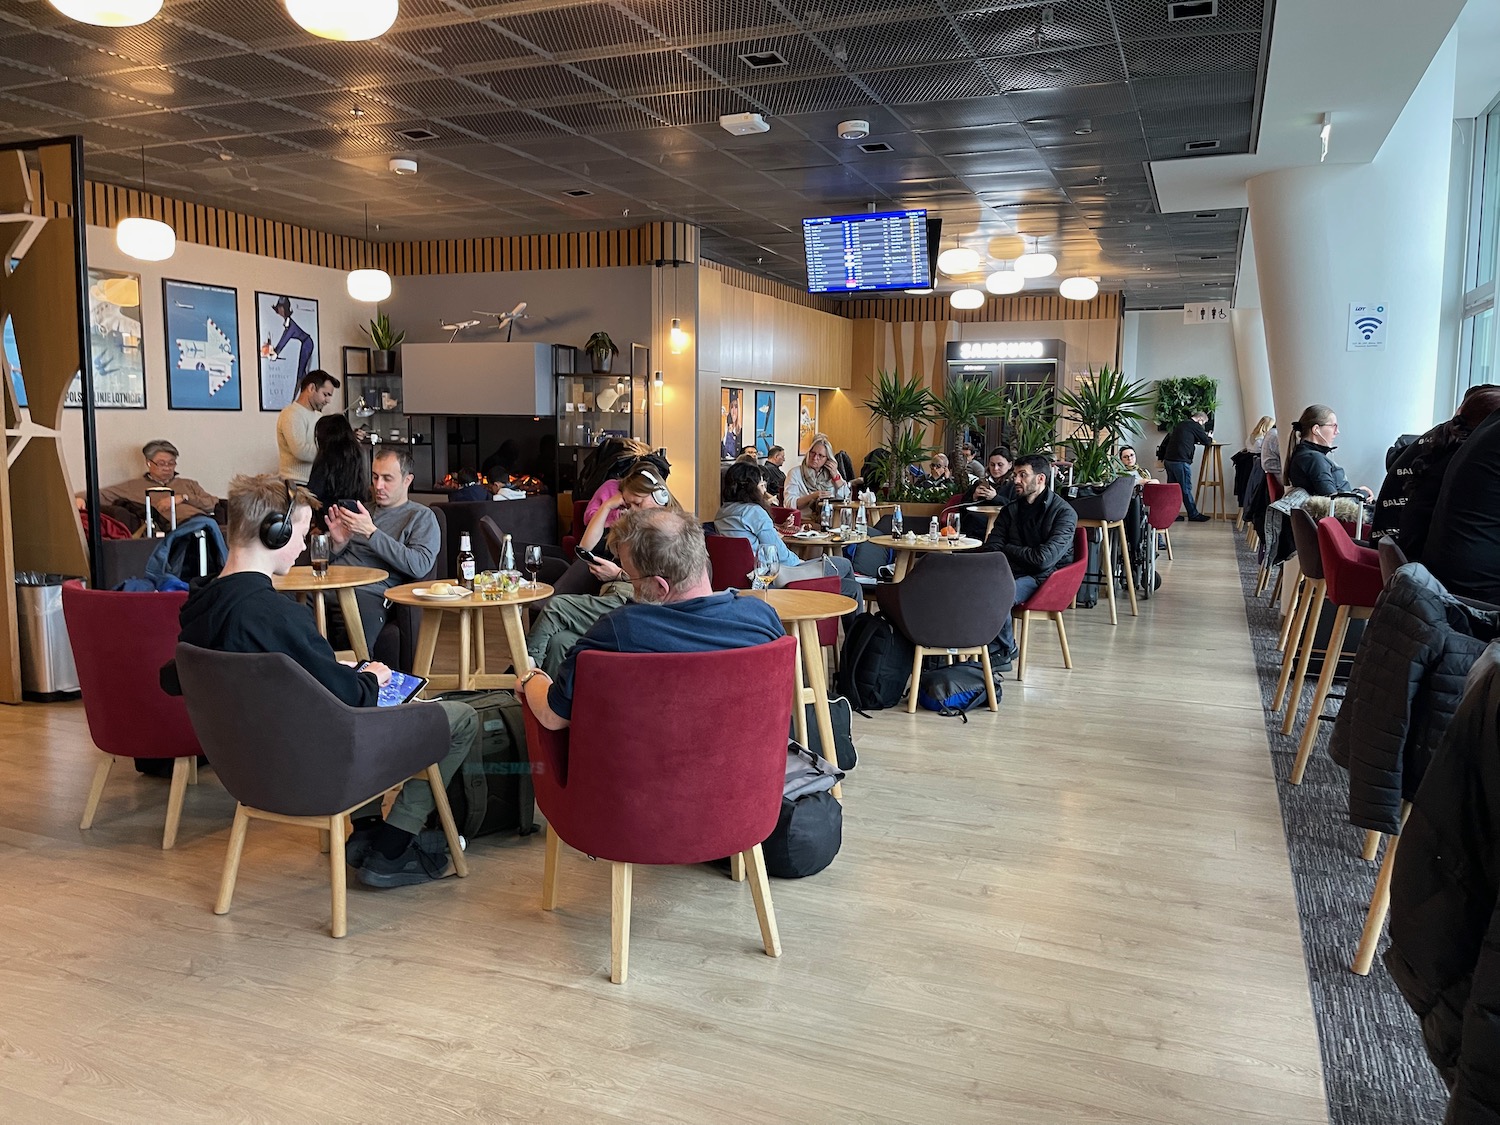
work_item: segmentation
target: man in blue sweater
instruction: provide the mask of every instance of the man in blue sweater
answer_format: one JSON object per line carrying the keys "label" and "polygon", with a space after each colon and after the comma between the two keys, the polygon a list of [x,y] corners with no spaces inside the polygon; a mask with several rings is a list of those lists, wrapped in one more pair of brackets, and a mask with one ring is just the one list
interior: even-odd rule
{"label": "man in blue sweater", "polygon": [[610,545],[634,591],[635,599],[600,618],[568,653],[555,681],[538,668],[524,675],[517,688],[543,726],[556,730],[568,727],[572,713],[577,655],[584,651],[648,653],[683,653],[754,647],[785,635],[777,613],[764,601],[729,591],[714,594],[710,583],[707,551],[701,527],[691,514],[671,507],[633,510],[621,517],[610,530]]}

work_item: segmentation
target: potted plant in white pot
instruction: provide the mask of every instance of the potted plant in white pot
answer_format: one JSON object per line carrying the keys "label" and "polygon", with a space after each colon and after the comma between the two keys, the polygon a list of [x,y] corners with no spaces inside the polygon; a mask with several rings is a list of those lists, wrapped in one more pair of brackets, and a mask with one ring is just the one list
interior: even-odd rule
{"label": "potted plant in white pot", "polygon": [[582,348],[590,357],[593,374],[607,374],[611,372],[613,358],[620,351],[605,331],[595,331]]}
{"label": "potted plant in white pot", "polygon": [[404,340],[405,333],[393,330],[389,316],[383,312],[377,314],[370,322],[368,327],[361,326],[361,330],[371,339],[373,348],[371,369],[373,373],[382,374],[393,373],[396,369],[396,350]]}

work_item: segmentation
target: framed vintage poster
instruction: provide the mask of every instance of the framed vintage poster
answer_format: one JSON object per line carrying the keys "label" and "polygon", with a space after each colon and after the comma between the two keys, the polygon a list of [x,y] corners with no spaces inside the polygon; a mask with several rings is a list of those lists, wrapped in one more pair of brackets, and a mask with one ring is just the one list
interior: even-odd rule
{"label": "framed vintage poster", "polygon": [[[88,302],[93,373],[94,405],[96,409],[145,409],[147,405],[144,375],[144,354],[139,274],[91,268],[89,272]],[[65,398],[65,407],[82,408],[81,376],[75,376]]]}
{"label": "framed vintage poster", "polygon": [[163,285],[168,405],[173,410],[240,410],[242,406],[242,372],[239,349],[236,289],[164,278]]}
{"label": "framed vintage poster", "polygon": [[258,291],[256,295],[257,352],[261,412],[279,411],[295,398],[298,384],[309,370],[320,367],[319,352],[318,301],[311,299]]}
{"label": "framed vintage poster", "polygon": [[736,388],[724,388],[721,393],[722,434],[721,447],[721,460],[734,460],[744,448],[742,409],[741,399],[743,392]]}
{"label": "framed vintage poster", "polygon": [[806,455],[818,430],[818,397],[816,393],[803,393],[799,395],[798,455]]}
{"label": "framed vintage poster", "polygon": [[755,390],[755,434],[756,448],[761,457],[766,456],[775,442],[774,430],[775,392],[768,390]]}

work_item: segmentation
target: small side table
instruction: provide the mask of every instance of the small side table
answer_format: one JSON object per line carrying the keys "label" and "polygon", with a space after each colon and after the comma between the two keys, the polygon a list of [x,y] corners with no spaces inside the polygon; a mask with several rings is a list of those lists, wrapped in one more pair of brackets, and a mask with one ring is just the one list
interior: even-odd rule
{"label": "small side table", "polygon": [[[548,585],[527,586],[500,600],[480,600],[469,593],[451,600],[424,598],[414,592],[430,583],[416,582],[391,588],[384,594],[393,603],[417,607],[422,611],[413,672],[430,680],[430,687],[440,690],[455,687],[462,691],[476,688],[499,689],[513,687],[516,678],[530,668],[520,607],[552,597],[554,590]],[[488,674],[485,667],[483,611],[499,610],[512,656],[514,673]],[[452,673],[432,674],[432,667],[443,618],[448,613],[457,614],[459,629],[459,667],[456,676]]]}
{"label": "small side table", "polygon": [[295,566],[287,574],[273,577],[273,587],[279,592],[312,596],[317,629],[322,636],[327,637],[325,593],[335,592],[354,653],[359,660],[370,659],[354,588],[384,581],[389,573],[382,569],[356,566],[330,565],[325,577],[315,577],[310,566]]}

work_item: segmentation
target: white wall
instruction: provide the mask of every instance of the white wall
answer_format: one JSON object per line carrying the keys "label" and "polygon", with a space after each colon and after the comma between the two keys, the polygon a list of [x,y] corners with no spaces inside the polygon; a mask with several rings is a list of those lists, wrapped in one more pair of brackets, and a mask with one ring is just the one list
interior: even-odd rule
{"label": "white wall", "polygon": [[[1243,415],[1233,331],[1229,323],[1185,324],[1181,309],[1171,310],[1126,312],[1122,366],[1128,377],[1151,384],[1163,379],[1205,375],[1218,381],[1219,408],[1215,416],[1216,437],[1230,447],[1231,453],[1243,445],[1247,429]],[[1143,459],[1149,466],[1153,464],[1152,454],[1160,440],[1155,425],[1149,424],[1141,442]]]}
{"label": "white wall", "polygon": [[[373,307],[349,299],[342,271],[179,242],[173,258],[161,263],[138,262],[117,251],[112,230],[90,226],[87,231],[89,265],[140,274],[147,409],[96,411],[100,484],[106,485],[144,472],[140,449],[149,439],[165,438],[179,447],[179,471],[219,496],[226,495],[229,479],[236,474],[276,470],[275,412],[260,412],[255,311],[255,291],[275,291],[319,301],[319,365],[339,377],[342,346],[369,343],[357,328],[373,314]],[[237,288],[241,363],[241,409],[237,411],[168,410],[162,280],[168,278]],[[75,490],[83,488],[82,411],[66,410],[63,429],[69,476]],[[340,409],[344,401],[339,393],[328,410]]]}

